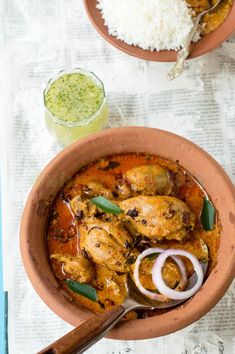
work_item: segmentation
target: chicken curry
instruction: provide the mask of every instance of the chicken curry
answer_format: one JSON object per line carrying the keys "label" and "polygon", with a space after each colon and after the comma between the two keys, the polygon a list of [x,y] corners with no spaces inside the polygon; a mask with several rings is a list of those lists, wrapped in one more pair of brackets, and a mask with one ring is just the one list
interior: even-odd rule
{"label": "chicken curry", "polygon": [[[233,2],[233,0],[222,0],[221,3],[216,10],[216,11],[206,14],[203,18],[201,27],[201,31],[202,35],[205,35],[210,33],[213,31],[222,24],[228,15],[231,9]],[[200,13],[203,11],[208,9],[217,3],[218,0],[187,0],[188,5],[189,4],[193,11],[195,15]]]}
{"label": "chicken curry", "polygon": [[[163,250],[178,249],[190,252],[200,264],[207,263],[207,275],[215,264],[219,240],[219,221],[213,218],[211,227],[204,227],[202,217],[205,201],[213,208],[204,190],[194,178],[176,162],[170,161],[155,155],[136,153],[129,153],[110,156],[93,162],[80,169],[76,175],[63,187],[56,198],[49,217],[47,232],[47,239],[48,255],[54,273],[69,297],[78,304],[94,312],[99,313],[109,309],[113,306],[122,303],[127,295],[127,277],[131,277],[135,281],[135,269],[137,260],[144,251],[158,247]],[[152,269],[158,257],[158,252],[153,252],[141,260],[138,270],[138,280],[147,291],[155,294],[159,292],[152,278]],[[172,256],[165,261],[162,271],[163,280],[169,288],[177,290],[181,279],[180,269]],[[181,257],[184,261],[187,275],[189,278],[194,272],[192,264],[187,258]],[[88,296],[82,285],[95,292],[95,298]],[[82,291],[76,291],[77,284],[81,287]],[[142,314],[131,313],[132,318]]]}

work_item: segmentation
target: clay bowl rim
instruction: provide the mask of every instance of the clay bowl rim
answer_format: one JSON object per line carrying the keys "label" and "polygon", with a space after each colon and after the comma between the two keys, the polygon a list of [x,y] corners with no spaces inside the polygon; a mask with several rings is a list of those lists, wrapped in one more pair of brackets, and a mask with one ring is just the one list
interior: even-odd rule
{"label": "clay bowl rim", "polygon": [[[229,202],[230,214],[230,219],[225,215],[226,227],[222,228],[220,246],[217,264],[198,293],[183,305],[173,309],[167,313],[145,319],[131,320],[118,325],[108,333],[107,338],[129,340],[153,338],[172,333],[193,323],[209,311],[219,300],[223,296],[233,279],[235,272],[235,242],[234,238],[235,230],[235,214],[231,210],[235,211],[235,191],[232,183],[223,169],[210,155],[198,146],[184,138],[169,132],[153,128],[132,127],[126,127],[109,129],[87,137],[71,145],[62,151],[46,166],[37,179],[28,197],[22,217],[20,229],[20,245],[22,258],[26,272],[34,288],[43,301],[60,317],[65,321],[75,326],[94,315],[86,310],[80,308],[70,302],[58,291],[58,285],[50,268],[49,274],[43,274],[37,266],[37,254],[32,254],[31,243],[31,221],[35,216],[34,208],[39,194],[39,189],[43,187],[47,181],[47,176],[53,173],[70,156],[77,156],[76,154],[93,149],[97,155],[96,147],[101,146],[107,152],[106,154],[131,151],[128,144],[137,144],[139,149],[133,147],[132,152],[148,152],[140,147],[145,146],[143,142],[152,147],[150,152],[156,151],[155,145],[157,140],[158,150],[165,149],[171,154],[174,161],[184,151],[188,163],[194,156],[195,162],[192,169],[196,167],[198,160],[202,168],[201,175],[195,176],[200,178],[206,174],[204,166],[208,166],[208,171],[215,176],[215,183],[219,183],[219,187],[213,186],[216,196],[218,192],[222,188],[225,196],[225,204]],[[229,233],[224,240],[223,235],[224,229],[233,229],[233,234]],[[57,286],[48,283],[48,276],[53,277]],[[44,251],[46,255],[44,233],[42,239]],[[204,186],[209,194],[211,194],[209,190],[211,183],[208,182],[208,186]],[[220,195],[212,201],[217,205]],[[111,149],[111,144],[117,144]],[[104,153],[98,157],[105,157]],[[171,158],[165,154],[165,158]],[[177,155],[175,152],[177,145]],[[219,267],[223,263],[223,268]],[[49,263],[47,259],[47,267]]]}
{"label": "clay bowl rim", "polygon": [[[91,22],[95,28],[103,38],[116,48],[132,56],[149,61],[164,62],[171,62],[176,61],[177,53],[176,51],[172,50],[153,51],[153,52],[136,47],[132,45],[129,45],[114,37],[109,34],[99,10],[96,8],[97,0],[83,0],[86,11]],[[223,23],[211,33],[205,36],[199,41],[197,43],[193,43],[191,47],[191,52],[188,59],[192,59],[205,54],[211,51],[219,46],[231,36],[235,30],[235,24],[234,20],[235,12],[235,0],[229,14]]]}

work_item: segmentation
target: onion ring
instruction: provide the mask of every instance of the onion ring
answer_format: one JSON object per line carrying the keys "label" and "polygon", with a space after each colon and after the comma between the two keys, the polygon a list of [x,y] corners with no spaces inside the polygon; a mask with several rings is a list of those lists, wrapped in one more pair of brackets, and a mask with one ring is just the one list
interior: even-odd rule
{"label": "onion ring", "polygon": [[[166,252],[166,250],[159,248],[149,248],[141,253],[137,258],[135,263],[133,275],[136,286],[143,294],[153,300],[163,302],[165,302],[170,298],[166,296],[161,294],[157,294],[147,290],[142,285],[139,278],[139,269],[142,259],[151,254],[156,253],[160,253],[162,254]],[[184,263],[180,258],[176,256],[172,256],[172,257],[178,266],[180,270],[181,274],[181,279],[176,289],[180,290],[180,289],[184,288],[188,281],[186,270]]]}
{"label": "onion ring", "polygon": [[[195,294],[199,289],[202,285],[204,276],[203,275],[203,270],[201,265],[196,257],[190,253],[184,250],[174,249],[170,249],[161,253],[158,258],[157,258],[152,270],[152,279],[155,286],[156,286],[160,293],[174,300],[184,300],[189,298]],[[174,256],[183,256],[189,259],[193,265],[195,273],[197,274],[197,281],[195,285],[191,289],[183,291],[178,291],[174,290],[167,286],[163,278],[162,273],[162,269],[164,265],[167,258]]]}

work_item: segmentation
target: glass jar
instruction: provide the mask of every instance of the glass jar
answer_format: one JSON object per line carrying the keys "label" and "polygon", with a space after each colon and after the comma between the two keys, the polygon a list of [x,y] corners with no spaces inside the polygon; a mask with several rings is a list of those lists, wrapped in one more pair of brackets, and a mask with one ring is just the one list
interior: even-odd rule
{"label": "glass jar", "polygon": [[50,133],[64,146],[66,146],[92,133],[102,130],[107,126],[108,120],[108,107],[106,99],[104,87],[102,81],[93,73],[79,68],[77,69],[60,71],[54,78],[50,79],[43,93],[44,98],[45,116],[46,125]]}

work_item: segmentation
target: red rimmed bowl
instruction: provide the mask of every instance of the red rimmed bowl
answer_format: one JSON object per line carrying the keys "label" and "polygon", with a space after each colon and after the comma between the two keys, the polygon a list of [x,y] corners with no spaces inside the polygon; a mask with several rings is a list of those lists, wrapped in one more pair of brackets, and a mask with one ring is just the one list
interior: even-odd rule
{"label": "red rimmed bowl", "polygon": [[234,277],[235,273],[235,192],[233,184],[219,164],[202,149],[184,138],[168,132],[156,129],[141,127],[122,127],[124,128],[109,129],[83,139],[66,148],[53,159],[42,172],[36,181],[28,198],[21,221],[20,238],[21,252],[24,265],[29,278],[42,300],[59,316],[73,326],[77,326],[85,320],[94,315],[70,301],[59,285],[48,262],[45,239],[45,231],[50,207],[55,197],[63,185],[84,165],[94,159],[98,159],[111,154],[130,152],[142,152],[156,154],[174,161],[179,160],[180,164],[194,176],[195,176],[210,196],[218,212],[222,227],[221,238],[216,265],[198,293],[182,305],[167,312],[150,318],[132,320],[120,323],[109,333],[108,337],[116,339],[141,339],[157,337],[174,332],[192,323],[208,312],[219,300],[224,294]]}
{"label": "red rimmed bowl", "polygon": [[[169,62],[176,61],[177,52],[173,50],[151,51],[142,49],[133,45],[129,45],[118,39],[110,35],[108,32],[107,26],[104,25],[104,21],[101,15],[101,11],[96,8],[97,0],[84,0],[84,4],[89,18],[91,22],[98,32],[111,44],[115,47],[128,54],[148,61]],[[189,57],[191,59],[200,56],[209,52],[216,48],[231,36],[235,31],[235,2],[233,2],[232,8],[229,14],[223,23],[211,33],[202,37],[198,42],[191,45],[191,51]]]}

